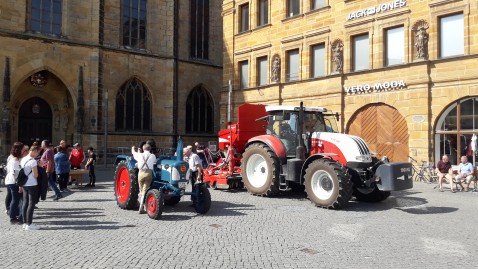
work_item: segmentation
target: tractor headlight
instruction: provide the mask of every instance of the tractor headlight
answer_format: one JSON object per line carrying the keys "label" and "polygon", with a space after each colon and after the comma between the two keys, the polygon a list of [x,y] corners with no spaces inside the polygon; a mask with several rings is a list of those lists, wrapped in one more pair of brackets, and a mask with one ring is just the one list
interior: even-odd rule
{"label": "tractor headlight", "polygon": [[172,180],[177,181],[181,180],[180,179],[180,174],[177,168],[176,167],[172,167],[172,171],[171,176]]}

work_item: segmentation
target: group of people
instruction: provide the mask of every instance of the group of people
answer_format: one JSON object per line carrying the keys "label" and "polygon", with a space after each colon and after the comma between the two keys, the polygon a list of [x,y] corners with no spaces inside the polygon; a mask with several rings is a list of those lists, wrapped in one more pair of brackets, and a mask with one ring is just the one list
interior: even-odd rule
{"label": "group of people", "polygon": [[[451,163],[450,164],[448,155],[443,155],[441,160],[437,163],[436,170],[438,176],[439,190],[443,193],[443,184],[444,178],[448,179],[450,185],[450,189],[453,194],[455,192],[453,184],[457,184],[457,186],[460,186],[460,191],[468,192],[469,190],[470,184],[473,180],[475,176],[475,170],[473,165],[468,162],[468,156],[461,156],[461,162],[458,168],[456,176],[454,175]],[[464,183],[467,186],[463,186]]]}
{"label": "group of people", "polygon": [[[15,142],[12,146],[9,156],[7,160],[5,181],[8,191],[5,201],[6,212],[10,219],[10,224],[22,224],[24,230],[37,230],[41,227],[32,223],[33,213],[36,206],[40,199],[45,200],[48,187],[55,192],[54,200],[56,201],[63,198],[62,192],[68,192],[69,174],[71,169],[78,169],[85,160],[85,156],[78,142],[74,145],[74,149],[68,155],[68,147],[63,139],[58,146],[53,148],[48,140],[43,140],[39,146],[39,142],[34,142],[31,147],[20,142]],[[89,170],[90,180],[89,186],[94,186],[96,178],[94,172],[94,168],[96,156],[92,147],[88,149],[89,156],[86,166]],[[28,178],[25,184],[21,186],[17,184],[16,180],[21,169]]]}
{"label": "group of people", "polygon": [[[150,140],[141,143],[139,147],[132,146],[131,151],[133,158],[137,161],[136,165],[138,169],[139,203],[140,203],[139,212],[141,214],[146,212],[144,204],[144,196],[151,184],[153,177],[153,169],[157,159],[156,160],[157,149],[154,140]],[[196,181],[197,182],[202,182],[204,170],[203,162],[207,165],[206,157],[208,153],[208,149],[196,142],[195,146],[198,154],[194,153],[191,146],[188,146],[183,149],[183,158],[189,165],[189,169],[187,173],[187,176],[191,183],[194,191]],[[199,156],[204,154],[204,160]],[[194,199],[193,201],[193,207],[194,205]]]}

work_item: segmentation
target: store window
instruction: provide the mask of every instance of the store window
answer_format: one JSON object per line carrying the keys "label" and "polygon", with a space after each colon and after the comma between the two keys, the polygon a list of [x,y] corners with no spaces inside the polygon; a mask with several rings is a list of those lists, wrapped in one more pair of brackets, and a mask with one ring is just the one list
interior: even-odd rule
{"label": "store window", "polygon": [[240,77],[240,89],[245,89],[249,88],[249,68],[248,61],[241,61],[240,63],[239,61]]}
{"label": "store window", "polygon": [[122,45],[129,48],[145,49],[146,45],[146,14],[147,0],[122,0],[122,16],[121,20],[122,26]]}
{"label": "store window", "polygon": [[457,14],[452,16],[440,17],[440,57],[446,57],[460,55],[464,54],[464,14]]}
{"label": "store window", "polygon": [[248,31],[249,29],[249,4],[245,4],[240,6],[240,27],[239,31],[241,32]]}
{"label": "store window", "polygon": [[287,64],[286,77],[287,81],[295,81],[299,79],[299,49],[294,49],[296,50],[291,50],[287,52]]}
{"label": "store window", "polygon": [[367,69],[369,69],[369,38],[368,33],[366,34],[353,37],[353,71],[357,71]]}
{"label": "store window", "polygon": [[328,0],[311,0],[311,10],[313,10],[321,8],[326,6],[326,1]]}
{"label": "store window", "polygon": [[208,59],[209,25],[209,0],[191,0],[190,3],[190,56],[195,59]]}
{"label": "store window", "polygon": [[267,85],[268,83],[268,61],[267,56],[265,56],[257,59],[257,85],[260,86]]}
{"label": "store window", "polygon": [[390,29],[386,29],[386,66],[395,65],[404,63],[405,42],[404,35],[404,26]]}
{"label": "store window", "polygon": [[259,0],[258,10],[258,26],[262,26],[268,24],[268,9],[269,1],[267,0]]}
{"label": "store window", "polygon": [[62,15],[62,0],[31,0],[30,5],[30,29],[32,32],[52,35],[59,36],[61,35]]}
{"label": "store window", "polygon": [[137,79],[131,79],[120,89],[116,97],[116,109],[115,118],[116,130],[121,131],[142,131],[151,130],[151,96],[145,86]]}
{"label": "store window", "polygon": [[314,78],[318,77],[325,76],[325,44],[319,44],[311,47],[312,54],[311,65],[311,77]]}
{"label": "store window", "polygon": [[300,14],[300,1],[298,0],[288,0],[287,13],[287,17],[291,17],[296,16]]}
{"label": "store window", "polygon": [[196,86],[191,92],[188,96],[186,104],[186,133],[209,133],[213,132],[214,124],[214,103],[212,98],[210,94],[206,89],[201,86]]}
{"label": "store window", "polygon": [[435,160],[439,160],[442,155],[445,154],[449,155],[450,162],[453,164],[458,164],[461,156],[467,156],[470,162],[478,166],[477,146],[478,128],[478,97],[473,97],[460,100],[452,104],[445,109],[438,121],[435,130]]}

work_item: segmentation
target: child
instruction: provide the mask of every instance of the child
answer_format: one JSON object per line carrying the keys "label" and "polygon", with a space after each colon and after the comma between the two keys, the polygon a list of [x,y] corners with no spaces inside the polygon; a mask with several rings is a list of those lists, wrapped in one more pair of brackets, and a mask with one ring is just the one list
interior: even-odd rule
{"label": "child", "polygon": [[86,165],[86,169],[90,170],[89,171],[89,175],[90,181],[87,185],[84,186],[89,187],[95,187],[96,176],[95,175],[94,167],[96,160],[96,155],[94,152],[94,148],[90,146],[88,149],[88,157],[89,155]]}

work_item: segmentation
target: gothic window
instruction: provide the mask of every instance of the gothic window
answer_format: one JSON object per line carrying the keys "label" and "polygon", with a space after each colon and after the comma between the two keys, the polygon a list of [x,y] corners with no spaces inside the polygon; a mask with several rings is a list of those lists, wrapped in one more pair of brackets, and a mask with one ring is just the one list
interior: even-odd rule
{"label": "gothic window", "polygon": [[192,90],[187,99],[186,108],[186,133],[209,133],[213,132],[214,122],[214,104],[212,98],[207,90],[200,86],[197,86]]}
{"label": "gothic window", "polygon": [[134,131],[144,131],[151,130],[151,97],[148,90],[146,88],[138,79],[131,79],[120,89],[116,97],[116,105],[115,122],[116,130],[121,131],[131,130]]}
{"label": "gothic window", "polygon": [[190,3],[190,57],[197,59],[208,59],[209,33],[209,0],[191,0]]}
{"label": "gothic window", "polygon": [[62,0],[31,0],[30,3],[30,29],[32,32],[52,35],[61,36],[62,14]]}
{"label": "gothic window", "polygon": [[122,16],[121,20],[122,26],[122,45],[130,48],[145,49],[146,39],[146,17],[147,9],[146,11],[147,4],[147,0],[122,0]]}

